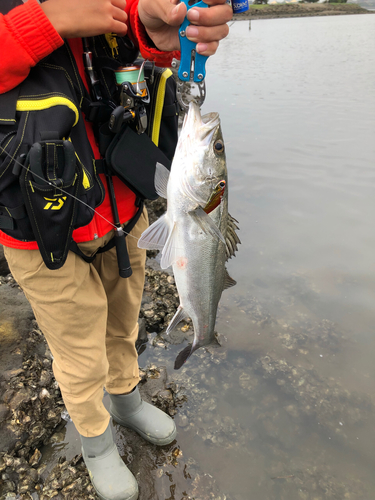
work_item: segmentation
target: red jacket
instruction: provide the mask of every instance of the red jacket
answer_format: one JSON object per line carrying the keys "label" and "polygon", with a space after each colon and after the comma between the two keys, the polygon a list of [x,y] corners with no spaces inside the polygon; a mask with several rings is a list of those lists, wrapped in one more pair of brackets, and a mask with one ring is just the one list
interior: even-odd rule
{"label": "red jacket", "polygon": [[[4,93],[18,85],[28,76],[30,68],[63,44],[63,41],[43,12],[36,0],[29,0],[24,4],[15,8],[4,16],[0,14],[0,38],[1,46],[0,75],[0,93]],[[142,55],[145,59],[154,60],[158,66],[169,66],[173,57],[179,58],[179,52],[162,52],[150,46],[145,30],[138,16],[138,0],[127,0],[126,11],[128,15],[128,35],[139,48]],[[108,221],[113,222],[112,212],[107,192],[104,201],[96,210],[97,212],[89,225],[78,229],[73,232],[73,237],[76,242],[89,241],[102,236],[109,232],[113,227]],[[136,213],[135,200],[135,194],[117,178],[113,177],[114,185],[119,214],[121,222],[126,222]],[[82,56],[82,42],[80,38],[68,40],[76,60],[82,80],[86,83],[86,79]],[[21,242],[0,231],[0,243],[9,247],[23,249],[38,249],[37,242]],[[100,158],[91,123],[85,121],[87,133],[96,159]],[[106,188],[105,176],[101,176],[104,187]]]}

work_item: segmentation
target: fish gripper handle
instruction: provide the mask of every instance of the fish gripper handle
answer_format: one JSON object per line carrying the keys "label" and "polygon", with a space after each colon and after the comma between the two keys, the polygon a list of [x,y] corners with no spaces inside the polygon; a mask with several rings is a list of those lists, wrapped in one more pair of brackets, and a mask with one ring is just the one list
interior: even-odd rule
{"label": "fish gripper handle", "polygon": [[[190,23],[186,16],[179,30],[180,45],[181,51],[181,59],[178,74],[179,79],[183,81],[188,81],[192,80],[195,82],[200,82],[204,80],[206,73],[205,66],[208,56],[204,56],[196,52],[196,43],[189,40],[186,36],[186,29]],[[186,4],[188,12],[193,7],[208,8],[208,5],[201,0],[198,1],[194,0],[182,0],[182,2]]]}

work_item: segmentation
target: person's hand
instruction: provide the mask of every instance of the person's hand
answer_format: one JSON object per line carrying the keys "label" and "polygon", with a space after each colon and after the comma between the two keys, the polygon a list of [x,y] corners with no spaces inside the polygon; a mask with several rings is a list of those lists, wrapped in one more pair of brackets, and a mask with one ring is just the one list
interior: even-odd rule
{"label": "person's hand", "polygon": [[[184,3],[178,3],[178,0],[139,0],[138,9],[139,17],[149,36],[159,50],[169,51],[176,50],[180,48],[178,33],[178,29],[186,16],[186,7]],[[226,0],[204,0],[211,7],[207,8],[191,8],[187,17],[191,24],[186,31],[187,38],[192,41],[197,43],[196,49],[198,53],[207,56],[213,55],[217,50],[220,40],[224,38],[228,35],[229,29],[226,23],[231,20],[233,13],[231,7],[226,2]]]}
{"label": "person's hand", "polygon": [[72,38],[93,36],[111,32],[115,33],[121,36],[125,35],[127,31],[127,15],[125,11],[126,0],[47,0],[41,4],[41,7],[58,33],[63,38]]}

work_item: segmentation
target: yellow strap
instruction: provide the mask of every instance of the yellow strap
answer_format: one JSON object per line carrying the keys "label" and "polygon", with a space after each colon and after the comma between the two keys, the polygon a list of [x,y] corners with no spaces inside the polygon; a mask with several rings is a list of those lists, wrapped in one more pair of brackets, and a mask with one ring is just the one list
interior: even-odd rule
{"label": "yellow strap", "polygon": [[164,103],[166,83],[167,79],[172,75],[172,71],[169,69],[165,69],[162,74],[160,78],[156,99],[155,108],[154,118],[152,126],[152,140],[156,146],[158,146],[159,140],[161,120]]}
{"label": "yellow strap", "polygon": [[77,107],[68,99],[63,97],[55,96],[50,98],[35,100],[21,100],[17,101],[16,111],[33,111],[44,110],[56,106],[61,105],[65,106],[74,111],[76,118],[73,127],[77,124],[79,119],[79,115]]}

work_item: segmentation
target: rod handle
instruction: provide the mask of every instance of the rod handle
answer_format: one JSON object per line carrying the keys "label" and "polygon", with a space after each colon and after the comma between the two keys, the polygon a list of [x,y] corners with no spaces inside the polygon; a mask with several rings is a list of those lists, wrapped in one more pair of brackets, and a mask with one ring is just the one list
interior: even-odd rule
{"label": "rod handle", "polygon": [[115,233],[115,241],[116,251],[120,277],[124,278],[128,278],[132,275],[132,271],[131,267],[127,248],[125,238],[125,234],[121,226],[116,228]]}

